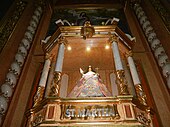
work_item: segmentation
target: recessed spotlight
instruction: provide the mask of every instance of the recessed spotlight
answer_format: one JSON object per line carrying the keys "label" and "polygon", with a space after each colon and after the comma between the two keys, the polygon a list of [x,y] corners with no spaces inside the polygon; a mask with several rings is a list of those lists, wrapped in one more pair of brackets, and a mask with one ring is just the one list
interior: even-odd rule
{"label": "recessed spotlight", "polygon": [[107,44],[105,47],[105,49],[109,49],[111,47]]}
{"label": "recessed spotlight", "polygon": [[70,51],[72,49],[71,46],[68,46],[67,49],[68,50]]}
{"label": "recessed spotlight", "polygon": [[90,47],[86,47],[86,51],[90,51],[92,49]]}

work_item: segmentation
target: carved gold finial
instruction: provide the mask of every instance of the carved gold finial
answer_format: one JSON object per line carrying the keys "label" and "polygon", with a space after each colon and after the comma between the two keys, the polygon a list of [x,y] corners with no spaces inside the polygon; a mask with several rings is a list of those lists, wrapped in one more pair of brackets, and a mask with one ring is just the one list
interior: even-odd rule
{"label": "carved gold finial", "polygon": [[60,81],[61,81],[61,72],[54,72],[54,76],[53,80],[50,91],[49,96],[52,96],[59,97]]}
{"label": "carved gold finial", "polygon": [[95,34],[95,30],[94,27],[91,26],[90,21],[86,21],[84,25],[81,29],[81,34],[83,37],[83,39],[89,38],[93,36]]}
{"label": "carved gold finial", "polygon": [[118,86],[119,94],[122,95],[128,95],[129,93],[126,79],[125,78],[124,70],[117,70],[116,73],[116,82]]}
{"label": "carved gold finial", "polygon": [[91,26],[90,21],[86,21],[84,25],[84,27],[88,27]]}
{"label": "carved gold finial", "polygon": [[37,91],[34,97],[34,106],[35,106],[43,99],[43,95],[44,93],[45,87],[41,86],[39,86]]}

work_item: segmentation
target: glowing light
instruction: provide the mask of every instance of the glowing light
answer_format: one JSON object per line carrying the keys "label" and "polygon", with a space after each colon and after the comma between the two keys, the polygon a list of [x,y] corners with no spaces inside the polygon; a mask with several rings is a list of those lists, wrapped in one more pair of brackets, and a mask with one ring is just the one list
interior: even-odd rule
{"label": "glowing light", "polygon": [[86,47],[86,51],[90,51],[92,49],[90,47]]}
{"label": "glowing light", "polygon": [[105,49],[109,49],[111,47],[107,44],[105,47]]}
{"label": "glowing light", "polygon": [[72,49],[71,46],[68,46],[67,49],[68,50],[70,51]]}

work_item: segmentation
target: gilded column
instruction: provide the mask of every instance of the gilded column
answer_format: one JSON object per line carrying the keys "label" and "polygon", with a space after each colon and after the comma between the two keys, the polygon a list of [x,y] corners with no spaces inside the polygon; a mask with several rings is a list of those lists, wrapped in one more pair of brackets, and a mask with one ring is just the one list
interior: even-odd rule
{"label": "gilded column", "polygon": [[114,58],[116,73],[116,82],[118,86],[119,95],[125,95],[129,94],[128,89],[127,82],[125,78],[124,69],[123,71],[123,66],[120,55],[118,45],[118,38],[116,36],[112,36],[109,41],[110,41],[112,45],[112,49]]}
{"label": "gilded column", "polygon": [[146,96],[142,88],[140,78],[139,80],[139,76],[135,65],[132,55],[132,52],[131,51],[125,55],[127,55],[127,58],[130,70],[132,77],[133,82],[135,87],[137,97],[142,104],[147,105],[146,102]]}
{"label": "gilded column", "polygon": [[48,74],[50,69],[51,61],[52,57],[50,56],[48,55],[50,54],[46,54],[46,58],[42,73],[39,83],[37,91],[34,97],[34,106],[38,104],[38,102],[40,102],[43,98],[44,93],[46,85]]}
{"label": "gilded column", "polygon": [[59,97],[60,84],[61,80],[61,74],[63,65],[64,55],[65,45],[67,44],[67,40],[63,37],[62,36],[59,40],[59,46],[57,58],[56,62],[54,75],[50,90],[49,96],[52,96]]}
{"label": "gilded column", "polygon": [[151,24],[151,23],[148,18],[144,11],[140,5],[141,4],[135,3],[133,7],[136,15],[143,30],[145,35],[146,36],[151,49],[152,50],[158,64],[162,70],[162,73],[164,77],[165,77],[167,81],[166,84],[167,82],[167,86],[170,90],[170,60],[167,55],[162,45],[160,40],[158,39],[157,35],[154,30],[154,29]]}

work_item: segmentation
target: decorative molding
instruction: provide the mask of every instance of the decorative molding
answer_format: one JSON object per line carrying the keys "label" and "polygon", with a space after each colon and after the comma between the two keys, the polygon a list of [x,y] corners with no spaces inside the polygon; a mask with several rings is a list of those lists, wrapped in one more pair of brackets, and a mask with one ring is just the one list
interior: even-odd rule
{"label": "decorative molding", "polygon": [[111,35],[108,41],[110,43],[116,42],[117,44],[119,41],[119,37],[118,37],[114,34],[115,35]]}
{"label": "decorative molding", "polygon": [[158,64],[162,70],[162,74],[167,81],[166,83],[168,88],[170,89],[170,60],[167,55],[159,39],[158,39],[153,27],[152,27],[151,23],[143,10],[140,4],[134,4],[134,7],[133,7],[137,18],[140,24],[147,39],[151,49],[152,50]]}
{"label": "decorative molding", "polygon": [[7,41],[14,29],[16,25],[24,10],[26,6],[26,2],[21,0],[17,2],[16,5],[15,9],[12,15],[7,21],[8,22],[6,22],[1,26],[0,33],[0,52],[1,52]]}
{"label": "decorative molding", "polygon": [[91,26],[90,21],[86,21],[84,24],[84,25],[81,29],[81,36],[83,36],[83,39],[90,38],[95,34],[95,30],[93,26]]}
{"label": "decorative molding", "polygon": [[31,122],[33,127],[34,127],[41,123],[41,121],[42,123],[44,119],[44,115],[42,114],[37,114],[36,116],[35,114],[35,119]]}
{"label": "decorative molding", "polygon": [[[23,39],[22,39],[18,48],[18,51],[15,56],[15,59],[11,65],[9,69],[9,71],[6,75],[6,79],[5,82],[1,85],[0,85],[1,90],[0,95],[0,124],[1,126],[3,122],[2,118],[3,119],[6,114],[8,108],[10,104],[10,100],[9,102],[8,99],[11,99],[12,96],[15,88],[17,84],[17,82],[21,73],[21,71],[26,60],[26,58],[28,54],[29,50],[35,35],[36,30],[37,30],[40,19],[43,12],[42,7],[40,6],[38,6],[35,10],[29,25],[27,28],[27,30]],[[35,19],[36,17],[37,21],[36,23]],[[1,112],[2,110],[2,114]]]}
{"label": "decorative molding", "polygon": [[162,19],[165,25],[166,26],[168,31],[170,32],[170,11],[164,7],[164,6],[161,2],[160,0],[150,0],[151,3],[154,8],[158,13]]}
{"label": "decorative molding", "polygon": [[150,126],[151,120],[147,118],[143,112],[139,112],[138,114],[137,112],[137,120],[147,126]]}
{"label": "decorative molding", "polygon": [[[53,97],[47,98],[38,105],[29,110],[26,114],[28,118],[28,121],[27,126],[73,126],[83,124],[83,126],[89,126],[98,124],[102,124],[104,127],[105,125],[112,126],[117,126],[121,125],[128,126],[143,126],[147,125],[149,127],[153,127],[152,122],[151,115],[150,108],[141,104],[135,103],[133,99],[132,95],[123,95],[125,96],[107,97],[93,97],[89,99],[90,98],[57,98]],[[47,108],[47,110],[44,109]]]}

